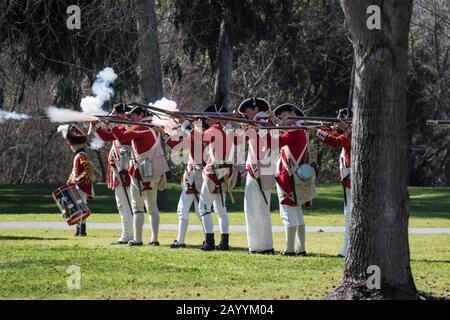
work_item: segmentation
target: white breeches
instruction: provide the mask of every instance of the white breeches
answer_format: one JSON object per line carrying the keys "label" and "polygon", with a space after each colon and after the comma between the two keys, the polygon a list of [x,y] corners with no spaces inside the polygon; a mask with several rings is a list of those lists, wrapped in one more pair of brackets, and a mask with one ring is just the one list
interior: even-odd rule
{"label": "white breeches", "polygon": [[[117,207],[121,218],[122,232],[120,239],[120,241],[130,241],[133,237],[133,225],[132,210],[131,206],[132,200],[130,192],[130,188],[124,188],[121,184],[114,189]],[[126,193],[129,195],[127,199]]]}
{"label": "white breeches", "polygon": [[157,206],[157,196],[159,183],[163,177],[162,173],[161,175],[153,176],[150,181],[151,190],[141,191],[142,183],[133,177],[131,177],[131,193],[133,214],[134,234],[134,242],[142,242],[142,237],[144,221],[145,208],[150,217],[152,234],[152,241],[157,241],[159,226],[159,212]]}
{"label": "white breeches", "polygon": [[213,220],[211,216],[211,209],[213,208],[215,213],[218,215],[220,232],[223,234],[229,234],[229,221],[227,211],[225,204],[226,199],[226,195],[222,192],[222,196],[218,193],[211,193],[208,186],[206,179],[203,182],[200,194],[199,201],[199,207],[198,209],[201,217],[204,230],[205,233],[214,233],[214,224]]}
{"label": "white breeches", "polygon": [[[215,213],[219,216],[223,215],[227,215],[227,210],[225,205],[226,199],[226,195],[222,192],[222,196],[218,193],[211,193],[205,180],[204,179],[199,197],[199,204],[198,209],[201,216],[205,215],[207,213],[211,213],[212,207]],[[222,204],[222,197],[224,202]]]}
{"label": "white breeches", "polygon": [[[305,225],[304,221],[303,212],[302,206],[300,205],[296,207],[287,205],[281,204],[281,201],[279,201],[280,215],[282,219],[285,226],[286,227],[293,227]],[[280,188],[278,184],[277,185],[277,191],[279,196],[279,200],[280,200],[283,193],[282,189]]]}
{"label": "white breeches", "polygon": [[273,245],[272,228],[270,208],[271,191],[263,191],[268,203],[267,205],[265,201],[257,182],[258,181],[249,175],[247,175],[245,188],[244,205],[244,210],[246,222],[248,243],[249,251],[264,251],[273,249]]}
{"label": "white breeches", "polygon": [[350,225],[350,207],[352,199],[351,189],[346,188],[346,202],[344,202],[344,224],[345,228],[344,233],[344,243],[340,253],[342,256],[346,256],[347,254],[349,243],[350,231],[349,233]]}
{"label": "white breeches", "polygon": [[157,175],[159,176],[152,177],[150,183],[152,189],[140,192],[140,188],[142,188],[142,182],[139,183],[139,181],[133,177],[131,177],[131,191],[132,205],[133,213],[144,213],[145,211],[144,206],[147,210],[146,211],[150,214],[158,210],[157,205],[157,201],[158,185],[163,175]]}
{"label": "white breeches", "polygon": [[[189,220],[189,215],[192,204],[193,202],[196,215],[198,216],[201,221],[201,217],[199,211],[199,204],[195,195],[193,194],[187,194],[187,192],[186,188],[183,188],[182,192],[181,192],[178,204],[177,211],[180,220]],[[199,195],[196,196],[199,197]]]}

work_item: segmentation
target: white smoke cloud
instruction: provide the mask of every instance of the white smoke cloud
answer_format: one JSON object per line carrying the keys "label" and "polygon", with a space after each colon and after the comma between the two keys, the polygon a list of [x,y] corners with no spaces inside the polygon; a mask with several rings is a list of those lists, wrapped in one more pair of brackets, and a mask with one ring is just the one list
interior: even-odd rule
{"label": "white smoke cloud", "polygon": [[53,106],[49,106],[51,107],[48,107],[46,112],[48,117],[51,122],[61,123],[62,122],[72,122],[91,121],[95,121],[99,119],[97,117],[80,112],[68,109],[61,109]]}
{"label": "white smoke cloud", "polygon": [[25,114],[23,114],[15,112],[7,112],[3,110],[0,110],[0,123],[3,123],[9,120],[26,120],[31,118],[31,117]]}
{"label": "white smoke cloud", "polygon": [[[82,99],[80,105],[82,112],[65,109],[61,109],[50,106],[47,110],[47,114],[52,122],[67,122],[90,121],[95,121],[99,119],[93,116],[104,116],[109,115],[107,111],[103,110],[102,106],[114,96],[114,91],[111,85],[118,77],[112,68],[106,67],[96,75],[96,79],[92,87],[92,92],[93,96],[87,96]],[[103,147],[104,143],[96,133],[90,144],[90,148],[97,150]],[[59,126],[57,131],[62,133],[64,137],[67,135],[67,126]]]}
{"label": "white smoke cloud", "polygon": [[102,148],[104,144],[104,142],[99,136],[97,133],[95,133],[93,138],[90,143],[89,148],[93,150],[98,150]]}
{"label": "white smoke cloud", "polygon": [[[158,116],[153,116],[152,121],[153,124],[164,127],[166,132],[170,135],[171,135],[178,126],[178,122],[172,117],[167,115],[162,114],[158,114]],[[162,99],[155,102],[154,105],[155,107],[169,111],[179,111],[176,102],[165,98],[162,98]]]}
{"label": "white smoke cloud", "polygon": [[108,67],[97,74],[96,79],[93,84],[92,89],[93,96],[84,97],[81,101],[80,105],[84,113],[92,115],[108,115],[108,113],[102,109],[103,104],[109,100],[114,94],[114,90],[109,86],[117,79],[117,75],[112,68]]}

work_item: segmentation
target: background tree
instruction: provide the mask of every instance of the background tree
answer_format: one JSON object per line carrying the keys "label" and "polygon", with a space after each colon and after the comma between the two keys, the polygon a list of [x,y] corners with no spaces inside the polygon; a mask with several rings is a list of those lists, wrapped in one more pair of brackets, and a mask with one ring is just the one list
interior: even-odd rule
{"label": "background tree", "polygon": [[158,34],[158,27],[156,14],[154,0],[137,0],[135,3],[137,30],[139,35],[138,42],[138,49],[139,53],[138,68],[140,95],[145,103],[157,101],[163,97],[162,77],[161,72],[160,54]]}
{"label": "background tree", "polygon": [[[351,207],[350,245],[345,264],[344,278],[342,284],[329,296],[348,299],[363,298],[373,298],[414,299],[418,297],[411,271],[408,237],[409,198],[407,188],[407,129],[406,125],[407,105],[408,39],[412,10],[412,0],[362,1],[340,0],[352,38],[355,57],[355,84],[353,96],[352,171],[351,176],[353,197]],[[381,30],[369,30],[366,23],[368,17],[367,8],[372,5],[378,5],[381,9]],[[372,290],[367,287],[368,266],[377,265],[381,271],[381,289]]]}

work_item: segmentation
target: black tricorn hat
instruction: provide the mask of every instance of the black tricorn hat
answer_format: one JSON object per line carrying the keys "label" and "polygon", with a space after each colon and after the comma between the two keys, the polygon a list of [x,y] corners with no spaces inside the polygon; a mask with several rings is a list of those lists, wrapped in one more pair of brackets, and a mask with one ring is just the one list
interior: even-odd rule
{"label": "black tricorn hat", "polygon": [[275,108],[273,112],[274,116],[278,119],[281,120],[280,116],[282,112],[289,111],[295,111],[296,115],[301,117],[305,116],[303,112],[298,106],[291,103],[284,103]]}
{"label": "black tricorn hat", "polygon": [[353,117],[353,113],[351,108],[341,108],[343,109],[339,109],[337,118],[342,119],[351,119]]}
{"label": "black tricorn hat", "polygon": [[269,103],[265,100],[261,98],[257,97],[253,97],[245,100],[239,105],[237,110],[240,114],[244,114],[245,113],[245,109],[258,107],[260,112],[261,111],[269,111],[270,107]]}
{"label": "black tricorn hat", "polygon": [[131,107],[130,107],[125,103],[118,103],[114,105],[113,108],[112,114],[123,114],[127,113],[131,111]]}
{"label": "black tricorn hat", "polygon": [[69,143],[71,145],[81,145],[86,143],[87,141],[87,136],[79,127],[74,124],[70,124],[67,131],[66,139]]}
{"label": "black tricorn hat", "polygon": [[220,106],[215,105],[217,104],[213,104],[208,106],[204,109],[204,112],[208,112],[223,113],[227,113],[229,112],[226,107]]}
{"label": "black tricorn hat", "polygon": [[140,106],[137,106],[130,108],[131,109],[127,112],[126,113],[127,115],[132,114],[137,114],[144,113],[144,116],[146,116],[147,112],[147,110]]}

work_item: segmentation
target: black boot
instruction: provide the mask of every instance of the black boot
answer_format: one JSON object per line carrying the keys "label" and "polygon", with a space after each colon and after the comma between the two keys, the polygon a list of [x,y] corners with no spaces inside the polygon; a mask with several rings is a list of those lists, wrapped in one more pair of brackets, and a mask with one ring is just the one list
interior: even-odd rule
{"label": "black boot", "polygon": [[220,244],[216,247],[217,250],[224,251],[228,251],[230,250],[229,245],[229,234],[221,234],[221,240]]}
{"label": "black boot", "polygon": [[75,236],[80,236],[80,226],[78,223],[76,226],[76,231],[74,235]]}
{"label": "black boot", "polygon": [[86,223],[82,223],[80,227],[79,236],[87,236],[86,229]]}
{"label": "black boot", "polygon": [[206,233],[205,236],[205,240],[201,246],[200,247],[201,250],[206,251],[211,251],[215,249],[215,244],[214,233]]}

